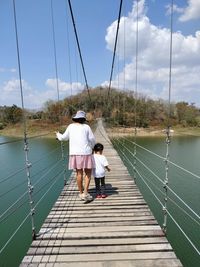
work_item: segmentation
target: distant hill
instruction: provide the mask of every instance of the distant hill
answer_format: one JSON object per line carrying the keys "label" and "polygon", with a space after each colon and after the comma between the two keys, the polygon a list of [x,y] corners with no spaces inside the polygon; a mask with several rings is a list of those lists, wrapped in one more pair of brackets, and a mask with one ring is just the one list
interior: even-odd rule
{"label": "distant hill", "polygon": [[62,118],[69,119],[77,110],[81,109],[86,111],[91,119],[99,117],[104,117],[107,123],[108,123],[112,126],[125,126],[130,127],[135,125],[136,122],[137,127],[164,126],[168,124],[172,125],[191,126],[200,126],[200,111],[194,104],[190,104],[186,102],[171,103],[170,108],[167,102],[161,99],[157,100],[153,100],[144,95],[137,95],[136,98],[134,93],[130,91],[122,91],[112,88],[108,93],[108,89],[103,87],[97,87],[88,91],[86,90],[74,96],[69,97],[59,102],[47,102],[45,105],[44,113],[47,114],[52,121],[58,121],[59,115],[60,113]]}
{"label": "distant hill", "polygon": [[[55,126],[68,123],[71,119],[72,115],[76,113],[77,110],[83,110],[87,112],[88,121],[91,121],[98,117],[103,117],[109,126],[118,127],[122,126],[128,127],[132,127],[136,126],[145,128],[158,126],[163,127],[167,125],[173,126],[194,127],[200,127],[200,111],[194,104],[190,104],[186,102],[171,103],[170,108],[167,102],[161,99],[157,100],[153,100],[144,95],[139,95],[135,96],[134,92],[128,91],[121,91],[113,88],[108,92],[108,88],[100,87],[92,88],[88,91],[86,90],[74,96],[71,96],[59,101],[47,101],[44,105],[43,110],[35,112],[27,110],[25,115],[27,120],[35,121],[32,125],[37,125],[41,124],[46,125],[50,124]],[[19,123],[23,120],[23,113],[21,109],[15,105],[11,107],[0,107],[0,129],[4,129],[7,125]]]}

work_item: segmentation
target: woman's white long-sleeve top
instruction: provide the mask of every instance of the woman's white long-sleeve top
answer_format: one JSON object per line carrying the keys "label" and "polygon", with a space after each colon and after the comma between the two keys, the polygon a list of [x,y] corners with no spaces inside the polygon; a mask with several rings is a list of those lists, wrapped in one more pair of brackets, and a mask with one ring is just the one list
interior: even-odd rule
{"label": "woman's white long-sleeve top", "polygon": [[57,135],[58,140],[62,141],[66,140],[65,141],[69,140],[69,155],[88,155],[92,154],[92,150],[95,144],[95,138],[91,129],[89,125],[85,124],[77,123],[71,123],[67,128],[63,134],[59,133],[55,134]]}

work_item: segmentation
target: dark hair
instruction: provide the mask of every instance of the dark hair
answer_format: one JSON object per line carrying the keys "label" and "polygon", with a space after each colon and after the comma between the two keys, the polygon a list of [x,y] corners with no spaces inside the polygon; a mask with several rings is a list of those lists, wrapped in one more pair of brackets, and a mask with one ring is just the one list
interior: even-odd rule
{"label": "dark hair", "polygon": [[101,143],[96,143],[94,147],[94,151],[96,152],[101,151],[103,151],[104,147]]}
{"label": "dark hair", "polygon": [[78,119],[73,118],[72,120],[75,122],[77,122],[82,124],[86,122],[86,119],[84,118],[76,118]]}

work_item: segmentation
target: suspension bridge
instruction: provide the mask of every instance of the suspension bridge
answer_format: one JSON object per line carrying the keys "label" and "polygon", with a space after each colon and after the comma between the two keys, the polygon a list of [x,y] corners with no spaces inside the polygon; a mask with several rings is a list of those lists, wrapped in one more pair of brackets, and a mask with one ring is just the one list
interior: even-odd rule
{"label": "suspension bridge", "polygon": [[[169,86],[169,115],[166,133],[166,157],[161,156],[136,143],[137,124],[135,115],[135,132],[134,141],[126,140],[128,144],[121,139],[117,140],[110,140],[106,133],[101,120],[98,120],[98,125],[95,134],[97,141],[104,144],[105,152],[111,167],[112,171],[106,175],[106,184],[108,197],[104,199],[94,199],[91,203],[85,204],[79,200],[74,173],[69,177],[65,186],[39,231],[35,229],[34,219],[37,215],[37,206],[42,203],[43,198],[54,186],[57,178],[62,172],[50,179],[48,190],[35,205],[33,200],[34,188],[48,173],[42,175],[32,187],[30,171],[29,152],[26,123],[26,117],[23,118],[24,134],[24,148],[26,160],[26,167],[3,179],[1,183],[7,182],[19,172],[26,170],[28,181],[28,189],[18,199],[2,212],[0,216],[0,223],[4,223],[24,205],[25,201],[21,203],[23,197],[29,195],[30,210],[19,224],[0,249],[0,257],[20,229],[22,229],[26,221],[31,217],[33,242],[22,261],[20,266],[46,267],[57,266],[116,266],[140,266],[149,267],[153,266],[168,267],[182,266],[167,238],[169,220],[174,224],[179,235],[187,244],[187,248],[195,258],[193,267],[198,267],[200,255],[199,238],[189,233],[176,216],[176,211],[181,212],[181,218],[187,218],[195,231],[199,234],[200,217],[194,208],[169,185],[169,169],[173,167],[199,182],[200,176],[169,160],[170,130],[171,73],[172,57],[172,21],[171,24],[170,57]],[[140,192],[137,185],[139,179],[143,182],[162,212],[162,223],[158,223]],[[165,163],[164,174],[161,179],[152,167],[144,162],[142,153],[136,153],[139,149],[149,155],[153,156]],[[16,41],[22,108],[24,112],[23,88],[17,27],[17,19],[14,0],[13,1]],[[75,24],[71,2],[68,0],[76,40],[87,91],[90,101],[91,97],[88,84],[78,36]],[[109,83],[107,104],[109,104],[117,43],[121,14],[122,0],[120,4]],[[56,86],[59,102],[59,88],[55,33],[52,0],[51,2],[52,29],[55,65]],[[135,64],[135,95],[137,95],[138,33],[138,15],[137,17]],[[146,181],[145,176],[149,177],[151,175],[157,180],[156,184],[151,180]],[[90,193],[95,196],[94,184],[91,180]],[[139,170],[138,165],[143,166],[144,174]],[[64,159],[63,147],[61,145],[62,159]],[[137,104],[133,113],[137,114]],[[158,181],[161,185],[163,191],[157,185]],[[51,167],[58,166],[56,161]],[[17,187],[10,189],[11,193]],[[134,144],[134,150],[130,147]]]}
{"label": "suspension bridge", "polygon": [[[74,173],[50,212],[36,238],[32,243],[20,266],[102,266],[156,266],[181,267],[182,265],[176,256],[163,231],[155,219],[130,175],[112,145],[102,125],[102,120],[99,120],[95,134],[97,142],[102,142],[105,146],[105,153],[112,169],[111,173],[106,175],[106,185],[108,197],[105,199],[95,199],[91,202],[84,205],[79,198]],[[94,182],[92,181],[90,188],[90,193],[95,197]]]}

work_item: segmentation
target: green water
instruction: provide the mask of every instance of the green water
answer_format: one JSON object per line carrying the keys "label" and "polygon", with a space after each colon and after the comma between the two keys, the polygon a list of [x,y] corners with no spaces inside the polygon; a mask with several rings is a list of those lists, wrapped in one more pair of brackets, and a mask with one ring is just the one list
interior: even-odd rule
{"label": "green water", "polygon": [[[164,204],[164,191],[162,182],[165,178],[165,161],[137,146],[136,153],[137,157],[136,164],[139,174],[136,174],[136,182],[140,190],[151,209],[158,222],[162,226],[164,217],[161,204]],[[171,164],[169,164],[169,168],[168,177],[169,181],[168,186],[191,208],[200,216],[200,179],[178,168]],[[200,155],[200,137],[173,137],[169,147],[169,159],[180,166],[200,176]],[[176,197],[172,191],[168,190],[167,208],[171,215],[177,222],[196,247],[199,252],[200,250],[200,220],[193,214],[189,208],[185,207],[181,200]],[[167,237],[184,267],[200,267],[200,256],[184,236],[171,218],[167,215]],[[133,165],[134,159],[133,153],[134,149],[133,139],[125,140],[114,140],[114,146],[119,152],[122,159],[133,177],[134,177]],[[164,138],[151,138],[138,138],[136,143],[165,158],[166,152],[166,144]],[[154,191],[156,196],[152,194],[150,189]],[[161,201],[160,205],[156,197]],[[146,185],[147,184],[151,188],[149,189]],[[128,156],[129,160],[125,157]],[[150,170],[153,170],[153,174]]]}
{"label": "green water", "polygon": [[[24,146],[22,141],[0,145],[0,215],[21,196],[23,198],[8,212],[8,217],[4,216],[0,219],[0,251],[30,211],[28,194],[23,195],[27,190],[27,179],[25,167],[25,161]],[[61,157],[60,143],[56,140],[40,138],[29,140],[29,161],[33,164],[30,170],[32,185],[35,185],[33,194],[34,204],[35,206],[43,196],[43,200],[36,206],[34,218],[37,233],[63,187],[63,161],[54,167],[54,165]],[[169,186],[198,214],[200,214],[200,179],[194,177],[189,174],[170,165],[169,168]],[[200,142],[200,138],[192,137],[174,137],[171,142],[169,151],[170,155],[170,160],[195,173],[200,176],[199,160]],[[31,220],[29,216],[13,239],[9,243],[0,255],[0,267],[17,267],[20,263],[27,251],[31,242]],[[172,200],[168,200],[167,206],[170,213],[174,217],[197,248],[200,250],[200,222],[172,193],[168,191],[168,197]],[[167,221],[167,237],[172,245],[177,255],[181,260],[184,267],[200,267],[200,257],[194,250],[186,239],[168,216]],[[137,150],[137,157],[141,160],[160,177],[163,181],[165,177],[165,162],[162,160],[138,147]],[[143,194],[151,209],[161,226],[163,222],[163,214],[161,206],[137,174],[136,183]],[[145,178],[146,183],[154,190],[157,197],[164,203],[163,187],[161,183],[156,179],[154,175],[147,170],[137,160],[136,165],[141,176]],[[164,157],[166,152],[166,146],[164,138],[138,138],[137,143],[154,152]],[[131,175],[134,175],[132,165],[126,161],[123,155],[124,152],[133,164],[133,154],[122,148],[122,144],[130,150],[134,151],[133,140],[128,141],[114,141],[115,145],[121,156],[128,168]],[[0,137],[0,142],[11,141],[11,139]],[[183,213],[182,209],[186,210],[190,217]],[[71,173],[67,173],[68,178]],[[22,169],[19,173],[15,172]],[[65,146],[65,155],[67,150]],[[15,173],[11,178],[9,176]],[[47,189],[49,191],[46,196]]]}
{"label": "green water", "polygon": [[[0,255],[0,267],[17,267],[20,263],[27,251],[32,240],[32,228],[30,216],[26,217],[30,212],[29,196],[27,186],[27,176],[25,166],[25,160],[24,145],[23,140],[2,145],[0,145],[0,214],[2,214],[10,207],[10,210],[0,218],[0,250],[4,249]],[[33,194],[33,206],[36,205],[34,217],[34,221],[36,232],[38,232],[49,211],[59,195],[64,185],[63,162],[61,158],[61,151],[60,142],[50,139],[29,139],[29,151],[28,153],[29,161],[32,165],[30,172],[31,183],[34,187]],[[13,141],[13,139],[0,137],[0,143]],[[11,205],[19,199],[19,201],[11,208]],[[24,224],[20,227],[19,227],[23,220],[25,220]],[[67,172],[67,177],[69,177],[71,173]],[[14,234],[17,228],[19,228],[15,235]],[[4,248],[7,241],[9,241],[6,247]],[[65,156],[66,152],[67,148],[65,148]],[[58,162],[57,166],[54,164]],[[11,240],[12,234],[14,236]]]}

